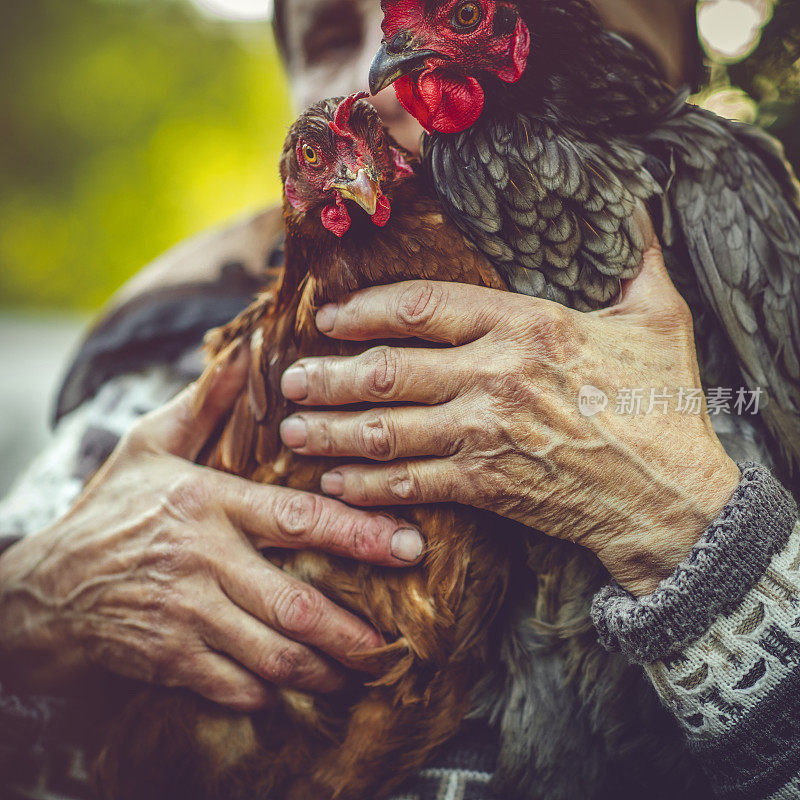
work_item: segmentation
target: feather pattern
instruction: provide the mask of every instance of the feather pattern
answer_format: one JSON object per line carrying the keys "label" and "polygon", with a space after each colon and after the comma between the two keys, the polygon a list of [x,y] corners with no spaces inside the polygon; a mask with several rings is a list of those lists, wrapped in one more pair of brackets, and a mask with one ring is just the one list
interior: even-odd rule
{"label": "feather pattern", "polygon": [[[692,309],[703,385],[762,390],[761,413],[756,417],[724,415],[713,420],[731,457],[751,457],[771,466],[800,495],[800,225],[796,182],[776,143],[760,131],[722,120],[687,104],[685,97],[664,84],[649,57],[620,37],[603,32],[597,15],[585,0],[521,0],[515,5],[534,38],[526,71],[517,83],[507,84],[481,73],[486,102],[478,120],[463,132],[423,136],[423,162],[432,185],[451,219],[515,290],[587,311],[613,303],[623,280],[635,276],[640,266],[651,218],[662,241],[671,276]],[[568,598],[553,579],[566,573],[569,553],[556,557],[539,547],[530,567],[540,580],[539,599],[519,598],[518,624],[507,627],[497,673],[486,677],[476,695],[479,710],[493,719],[501,732],[501,754],[494,785],[501,796],[551,799],[602,796],[604,769],[624,752],[634,752],[635,733],[624,747],[614,737],[631,735],[632,728],[611,722],[625,716],[623,674],[601,669],[595,697],[551,689],[574,657],[579,681],[592,672],[593,647],[577,644],[575,625],[587,621],[591,582]],[[542,720],[547,716],[574,719],[570,729],[575,738],[554,746],[552,728]],[[575,741],[582,741],[579,770],[563,774]],[[591,564],[576,559],[576,587],[591,573]],[[542,598],[551,595],[556,621],[544,614]],[[667,785],[650,777],[648,795]],[[685,796],[688,787],[667,789],[667,796]],[[642,728],[636,746],[648,752]]]}
{"label": "feather pattern", "polygon": [[757,128],[727,121],[686,103],[686,96],[663,85],[651,60],[620,37],[604,32],[586,0],[523,0],[518,7],[529,28],[540,35],[526,72],[517,84],[492,83],[483,115],[469,128],[458,134],[433,134],[423,137],[423,160],[431,181],[451,219],[498,270],[513,290],[550,299],[583,311],[613,303],[622,281],[637,274],[653,216],[672,276],[694,314],[703,384],[761,392],[762,452],[779,451],[778,472],[800,493],[800,212],[797,183],[778,143]]}
{"label": "feather pattern", "polygon": [[[667,244],[686,252],[694,273],[681,279],[694,278],[698,289],[689,305],[702,305],[713,311],[703,322],[723,330],[726,351],[738,368],[744,383],[752,390],[761,392],[762,416],[782,451],[786,470],[795,473],[800,462],[800,310],[800,210],[797,184],[776,141],[757,129],[721,119],[699,109],[688,107],[685,112],[659,126],[647,137],[644,145],[669,156],[673,178],[664,201],[669,204],[671,225],[662,231]],[[702,361],[712,363],[720,355],[707,353],[702,327],[697,337]]]}
{"label": "feather pattern", "polygon": [[424,158],[445,209],[464,234],[498,269],[514,290],[528,294],[539,294],[579,309],[596,308],[609,303],[619,291],[620,280],[634,276],[645,247],[646,202],[661,191],[657,183],[643,167],[644,152],[623,158],[609,152],[603,144],[576,140],[553,125],[521,113],[505,124],[495,123],[490,133],[477,124],[456,136],[435,136],[426,140]]}

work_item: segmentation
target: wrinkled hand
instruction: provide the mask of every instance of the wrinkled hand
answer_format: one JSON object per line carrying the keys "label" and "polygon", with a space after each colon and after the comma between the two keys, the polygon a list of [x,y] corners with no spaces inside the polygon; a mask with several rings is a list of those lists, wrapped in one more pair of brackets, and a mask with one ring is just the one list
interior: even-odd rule
{"label": "wrinkled hand", "polygon": [[245,352],[228,370],[218,373],[205,406],[194,415],[192,386],[161,410],[142,419],[122,442],[67,515],[49,529],[23,539],[0,558],[0,647],[5,663],[23,663],[36,686],[53,686],[98,665],[132,678],[192,689],[217,702],[244,709],[259,708],[266,700],[265,681],[324,691],[338,687],[342,670],[332,659],[349,666],[349,655],[382,642],[374,629],[266,561],[255,548],[315,548],[377,564],[400,567],[416,560],[423,543],[405,532],[393,541],[405,545],[405,561],[392,555],[392,540],[401,525],[387,516],[351,509],[329,498],[253,483],[191,463],[242,385],[248,366]]}
{"label": "wrinkled hand", "polygon": [[[669,413],[616,414],[614,399],[620,388],[691,389],[700,387],[690,311],[669,280],[659,248],[648,251],[641,274],[625,287],[619,305],[584,315],[550,302],[473,286],[417,281],[363,290],[337,306],[324,306],[317,315],[318,329],[335,338],[360,341],[412,337],[454,346],[442,349],[380,346],[354,358],[306,358],[289,368],[282,379],[285,397],[312,407],[363,402],[390,404],[365,411],[309,411],[294,415],[283,422],[282,439],[298,453],[363,458],[382,463],[343,465],[322,478],[323,491],[358,506],[455,501],[487,509],[593,550],[620,583],[637,595],[648,593],[678,565],[728,500],[741,476],[713,433],[708,415],[678,413],[674,399]],[[606,410],[588,418],[578,411],[579,391],[586,384],[602,390],[611,398]]]}

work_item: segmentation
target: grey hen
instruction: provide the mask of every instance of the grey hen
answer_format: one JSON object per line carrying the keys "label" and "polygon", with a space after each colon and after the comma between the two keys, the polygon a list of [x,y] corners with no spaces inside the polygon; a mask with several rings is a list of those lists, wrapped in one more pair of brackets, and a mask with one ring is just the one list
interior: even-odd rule
{"label": "grey hen", "polygon": [[[647,55],[604,29],[586,0],[384,0],[384,41],[369,74],[373,93],[393,82],[400,103],[426,127],[422,150],[429,177],[450,217],[515,290],[586,310],[613,304],[623,280],[634,276],[641,262],[649,214],[661,239],[672,278],[692,309],[704,386],[727,388],[733,398],[743,388],[762,391],[760,417],[722,413],[713,419],[726,449],[734,458],[759,460],[776,469],[797,491],[800,454],[800,231],[798,187],[777,143],[758,130],[718,118],[690,105],[663,82]],[[478,687],[476,713],[492,718],[501,731],[501,748],[496,783],[505,797],[563,800],[569,798],[702,797],[710,795],[689,769],[640,676],[598,647],[587,614],[592,595],[607,577],[591,555],[565,544],[537,540],[529,559],[539,588],[521,585],[514,617],[507,629],[499,668]],[[684,790],[669,781],[684,773]]]}
{"label": "grey hen", "polygon": [[[516,291],[552,299],[579,309],[597,308],[615,300],[621,280],[634,276],[643,254],[642,217],[649,211],[656,221],[672,274],[694,312],[705,385],[761,389],[763,416],[774,438],[757,449],[766,461],[770,451],[783,453],[777,466],[785,478],[800,461],[800,227],[797,185],[776,142],[757,129],[722,119],[690,105],[661,81],[651,60],[621,38],[604,31],[593,9],[583,0],[525,0],[519,3],[460,0],[426,3],[392,0],[384,4],[384,43],[370,73],[373,91],[394,80],[399,99],[427,128],[424,158],[442,203],[468,239],[484,252]],[[746,452],[746,444],[729,439],[731,446]]]}

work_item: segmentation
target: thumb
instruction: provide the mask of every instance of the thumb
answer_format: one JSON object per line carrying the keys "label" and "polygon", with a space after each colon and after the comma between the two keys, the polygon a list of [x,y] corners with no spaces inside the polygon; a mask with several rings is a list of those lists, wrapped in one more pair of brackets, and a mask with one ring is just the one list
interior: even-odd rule
{"label": "thumb", "polygon": [[249,367],[249,349],[239,338],[224,349],[206,369],[198,381],[191,384],[163,407],[145,416],[137,426],[137,434],[144,437],[158,449],[189,460],[195,459],[224,416],[231,408],[245,385]]}
{"label": "thumb", "polygon": [[683,299],[675,287],[667,271],[660,245],[656,240],[645,253],[640,271],[636,276],[623,284],[620,300],[614,307],[616,314],[648,314],[683,304]]}

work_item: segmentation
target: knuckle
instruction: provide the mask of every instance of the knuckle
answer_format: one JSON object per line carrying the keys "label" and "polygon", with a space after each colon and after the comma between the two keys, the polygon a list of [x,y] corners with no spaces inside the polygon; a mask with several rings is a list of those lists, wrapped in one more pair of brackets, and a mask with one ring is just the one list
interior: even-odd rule
{"label": "knuckle", "polygon": [[150,673],[149,679],[154,682],[168,686],[181,685],[183,677],[180,671],[182,660],[176,652],[175,648],[162,637],[158,638],[148,643],[147,652]]}
{"label": "knuckle", "polygon": [[171,482],[166,489],[162,502],[162,510],[172,517],[184,520],[196,520],[204,516],[207,510],[209,501],[209,492],[205,482],[200,475],[190,474],[182,474]]}
{"label": "knuckle", "polygon": [[312,374],[318,371],[318,387],[320,391],[320,396],[325,399],[330,399],[334,398],[336,389],[336,371],[338,363],[332,359],[324,358],[318,361],[317,370],[311,370]]}
{"label": "knuckle", "polygon": [[370,395],[379,399],[390,398],[393,394],[396,386],[399,366],[397,353],[391,347],[383,345],[372,349],[366,355],[368,368],[366,380],[366,388]]}
{"label": "knuckle", "polygon": [[399,320],[411,329],[425,326],[432,320],[444,303],[445,295],[443,288],[439,284],[429,281],[414,281],[404,289],[400,296],[397,311]]}
{"label": "knuckle", "polygon": [[399,501],[407,501],[419,496],[419,486],[418,481],[413,472],[407,464],[399,464],[391,466],[387,479],[387,485],[390,495]]}
{"label": "knuckle", "polygon": [[511,364],[498,371],[494,370],[489,377],[490,389],[490,396],[500,402],[501,406],[505,406],[509,403],[520,404],[525,404],[530,397],[531,391],[531,383],[523,367]]}
{"label": "knuckle", "polygon": [[293,537],[308,533],[316,527],[322,514],[322,499],[314,494],[294,493],[280,496],[276,504],[276,523],[281,533]]}
{"label": "knuckle", "polygon": [[320,620],[322,608],[321,599],[319,595],[311,589],[303,586],[291,585],[280,595],[276,598],[275,609],[276,619],[281,629],[290,634],[297,635],[306,635],[316,628]]}
{"label": "knuckle", "polygon": [[369,502],[372,488],[364,473],[360,471],[354,471],[349,475],[348,484],[348,495],[352,496],[354,503],[363,505]]}
{"label": "knuckle", "polygon": [[263,654],[259,660],[256,667],[258,674],[273,683],[281,685],[289,683],[296,679],[301,669],[303,659],[299,649],[291,646],[284,646],[269,651]]}
{"label": "knuckle", "polygon": [[353,655],[366,652],[380,646],[380,638],[376,631],[371,631],[368,629],[358,633],[353,639],[350,645],[350,653]]}
{"label": "knuckle", "polygon": [[378,518],[372,517],[362,521],[353,521],[347,536],[350,552],[355,559],[361,561],[367,561],[380,555],[380,547],[382,524]]}
{"label": "knuckle", "polygon": [[308,426],[308,432],[309,442],[313,442],[314,447],[317,452],[323,455],[327,455],[332,453],[336,443],[331,428],[330,421],[323,415],[310,415],[305,419]]}
{"label": "knuckle", "polygon": [[369,458],[376,460],[390,460],[396,451],[396,434],[394,426],[390,422],[386,413],[366,419],[360,427],[358,434],[360,451]]}
{"label": "knuckle", "polygon": [[563,355],[565,349],[571,338],[571,321],[570,316],[566,309],[555,304],[545,310],[541,309],[536,313],[533,320],[529,320],[531,339],[535,354],[540,358],[549,360]]}
{"label": "knuckle", "polygon": [[158,513],[159,519],[148,518],[143,521],[150,531],[149,545],[140,560],[140,566],[149,571],[151,583],[147,598],[141,599],[150,613],[161,615],[162,619],[175,617],[180,609],[182,600],[180,584],[175,583],[177,578],[195,574],[203,569],[210,559],[206,545],[208,540],[198,536],[192,525],[184,524],[164,523],[163,514],[168,513],[174,517],[178,513],[172,510]]}

